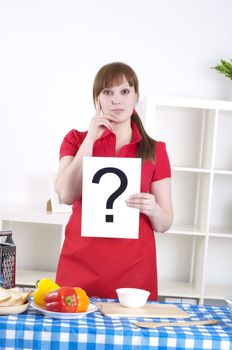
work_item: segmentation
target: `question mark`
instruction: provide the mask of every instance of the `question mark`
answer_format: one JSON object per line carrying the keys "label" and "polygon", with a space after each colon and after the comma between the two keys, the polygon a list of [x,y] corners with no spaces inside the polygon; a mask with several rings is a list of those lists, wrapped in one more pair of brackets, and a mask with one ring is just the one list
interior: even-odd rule
{"label": "question mark", "polygon": [[[106,203],[106,209],[112,209],[114,201],[124,192],[127,187],[128,182],[127,177],[123,171],[117,168],[111,167],[105,167],[96,172],[92,180],[93,183],[99,183],[100,180],[103,175],[107,173],[113,173],[119,177],[121,182],[121,183],[118,189],[113,193],[111,195],[108,199]],[[106,215],[105,220],[107,222],[113,222],[113,215]]]}

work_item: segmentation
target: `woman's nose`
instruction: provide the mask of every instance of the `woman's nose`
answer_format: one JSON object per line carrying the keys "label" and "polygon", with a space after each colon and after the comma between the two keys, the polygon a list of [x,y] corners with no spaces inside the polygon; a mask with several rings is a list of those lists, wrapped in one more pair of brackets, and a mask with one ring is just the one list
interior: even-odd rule
{"label": "woman's nose", "polygon": [[113,98],[112,99],[112,103],[113,105],[117,105],[120,104],[120,99],[119,99],[115,97]]}

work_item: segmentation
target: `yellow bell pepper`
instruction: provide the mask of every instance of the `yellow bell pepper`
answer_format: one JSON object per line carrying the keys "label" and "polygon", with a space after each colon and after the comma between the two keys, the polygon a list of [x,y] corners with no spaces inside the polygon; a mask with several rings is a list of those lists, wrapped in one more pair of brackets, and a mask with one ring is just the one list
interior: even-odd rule
{"label": "yellow bell pepper", "polygon": [[44,278],[40,280],[39,280],[36,285],[36,290],[34,293],[34,301],[37,305],[42,306],[46,305],[45,304],[44,298],[46,294],[59,288],[61,287],[52,280],[53,279],[48,278]]}
{"label": "yellow bell pepper", "polygon": [[76,312],[86,312],[90,303],[90,300],[85,290],[79,287],[75,287],[73,288],[75,291],[77,296],[78,302],[77,309],[76,307]]}

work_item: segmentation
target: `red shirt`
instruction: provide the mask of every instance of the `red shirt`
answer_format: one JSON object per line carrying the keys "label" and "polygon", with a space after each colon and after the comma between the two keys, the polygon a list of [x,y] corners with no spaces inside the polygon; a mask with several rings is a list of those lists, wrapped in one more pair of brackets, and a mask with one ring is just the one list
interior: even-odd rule
{"label": "red shirt", "polygon": [[[101,298],[116,298],[116,289],[122,287],[132,287],[145,289],[151,291],[150,299],[157,300],[158,296],[155,240],[154,233],[149,220],[144,214],[140,214],[139,235],[139,239],[107,238],[81,237],[81,199],[74,203],[72,214],[66,228],[65,234],[65,238],[60,257],[57,270],[56,281],[59,285],[74,286],[78,286],[86,290],[88,296],[97,296]],[[93,149],[93,156],[106,157],[135,157],[141,136],[137,126],[132,121],[132,138],[129,144],[125,145],[116,153],[115,147],[116,143],[116,136],[111,131],[107,130],[95,141]],[[145,161],[142,163],[141,176],[141,192],[148,192],[152,182],[171,177],[170,165],[164,142],[156,142],[156,150],[155,163],[150,161]],[[60,158],[64,156],[75,156],[87,133],[75,130],[71,130],[65,137],[61,145],[60,152]]]}

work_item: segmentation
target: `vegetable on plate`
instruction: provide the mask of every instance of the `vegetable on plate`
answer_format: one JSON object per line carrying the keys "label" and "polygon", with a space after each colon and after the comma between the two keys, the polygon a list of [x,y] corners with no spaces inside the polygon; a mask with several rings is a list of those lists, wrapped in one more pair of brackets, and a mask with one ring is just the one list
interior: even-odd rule
{"label": "vegetable on plate", "polygon": [[59,288],[61,287],[52,280],[53,279],[48,278],[44,278],[40,280],[39,280],[36,285],[36,290],[34,293],[34,300],[36,304],[40,306],[44,306],[45,304],[44,297],[50,292]]}
{"label": "vegetable on plate", "polygon": [[45,306],[46,310],[56,312],[66,312],[75,313],[78,305],[78,301],[76,293],[74,289],[75,288],[67,287],[61,287],[49,293],[44,297]]}
{"label": "vegetable on plate", "polygon": [[90,300],[84,289],[83,289],[79,287],[74,287],[74,289],[76,293],[78,301],[78,306],[77,304],[76,312],[86,312],[90,303]]}

